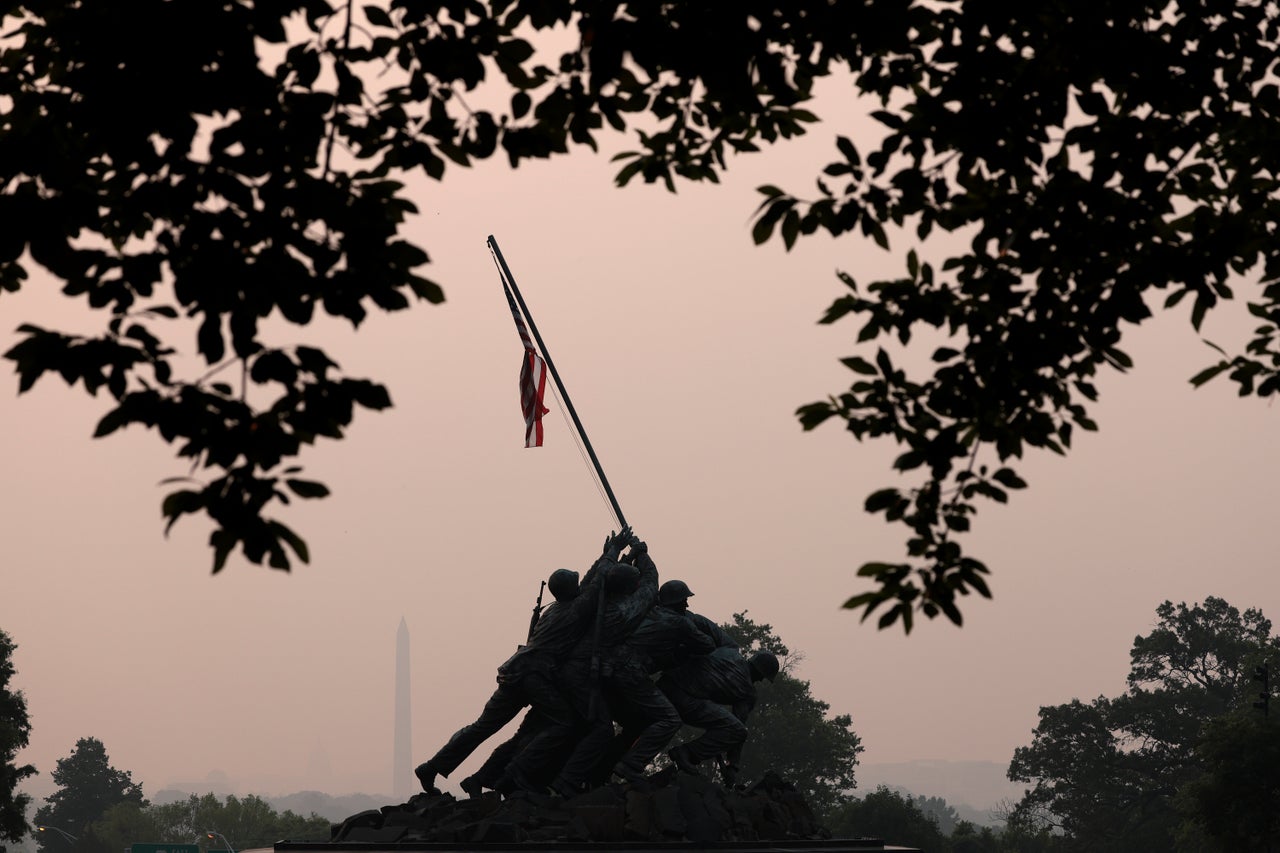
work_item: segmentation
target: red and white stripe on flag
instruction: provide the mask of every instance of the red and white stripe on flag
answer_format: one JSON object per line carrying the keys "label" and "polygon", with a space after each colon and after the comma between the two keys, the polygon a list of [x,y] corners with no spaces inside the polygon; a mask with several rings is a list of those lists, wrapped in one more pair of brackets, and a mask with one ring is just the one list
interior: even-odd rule
{"label": "red and white stripe on flag", "polygon": [[542,416],[549,411],[543,404],[546,376],[546,363],[538,353],[514,299],[504,280],[504,291],[524,349],[519,380],[522,410],[526,428],[526,448],[543,446]]}
{"label": "red and white stripe on flag", "polygon": [[525,351],[519,379],[522,411],[525,419],[526,433],[525,447],[540,447],[543,443],[543,429],[542,418],[549,410],[543,404],[546,376],[546,364],[530,345]]}

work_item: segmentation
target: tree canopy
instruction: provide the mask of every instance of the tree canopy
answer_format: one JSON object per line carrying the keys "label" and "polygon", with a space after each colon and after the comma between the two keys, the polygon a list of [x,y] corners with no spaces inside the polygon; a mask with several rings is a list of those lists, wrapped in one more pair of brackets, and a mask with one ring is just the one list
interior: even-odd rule
{"label": "tree canopy", "polygon": [[[84,848],[96,852],[108,850],[93,834],[93,827],[110,809],[121,804],[132,804],[140,807],[146,804],[140,785],[132,781],[131,773],[112,767],[103,742],[92,736],[78,739],[70,755],[58,760],[51,775],[58,787],[37,811],[35,817],[36,825],[49,825],[78,838],[77,849]],[[39,833],[37,837],[42,853],[65,853],[67,839],[58,834]]]}
{"label": "tree canopy", "polygon": [[26,812],[31,800],[30,796],[17,790],[17,786],[26,778],[36,774],[36,769],[31,764],[17,765],[17,754],[29,745],[30,725],[24,694],[12,687],[10,683],[16,671],[13,661],[16,645],[7,633],[0,629],[0,840],[21,841],[28,832]]}
{"label": "tree canopy", "polygon": [[[1091,430],[1098,370],[1131,365],[1121,346],[1124,328],[1186,301],[1194,327],[1245,278],[1258,331],[1192,379],[1197,385],[1225,372],[1245,395],[1280,391],[1280,263],[1274,150],[1280,138],[1280,94],[1275,81],[1280,13],[1272,3],[1212,1],[991,4],[747,0],[729,5],[628,0],[462,0],[333,5],[325,0],[264,0],[219,6],[140,0],[126,19],[97,4],[28,0],[0,18],[0,216],[0,291],[20,288],[35,264],[102,315],[101,334],[80,335],[26,325],[9,353],[24,391],[48,372],[113,400],[95,435],[136,424],[153,429],[199,472],[162,502],[168,525],[193,512],[211,517],[215,572],[238,546],[250,561],[282,568],[309,557],[304,539],[268,513],[292,498],[324,497],[327,487],[299,476],[298,455],[320,437],[340,438],[359,408],[386,409],[391,397],[378,381],[345,377],[320,347],[276,345],[263,330],[267,318],[306,327],[318,311],[359,324],[369,311],[443,299],[441,287],[419,274],[429,255],[399,232],[416,207],[400,179],[503,154],[512,165],[596,145],[602,133],[626,132],[636,149],[621,155],[617,183],[716,179],[727,158],[806,131],[818,78],[850,73],[849,97],[876,100],[882,139],[840,139],[810,198],[765,185],[753,238],[857,234],[905,252],[905,277],[849,286],[822,319],[860,318],[859,352],[844,360],[857,377],[848,390],[798,410],[806,429],[835,417],[857,438],[887,438],[904,447],[893,466],[917,482],[874,490],[864,508],[907,527],[906,558],[867,562],[858,571],[877,586],[845,603],[910,631],[916,612],[960,622],[959,596],[988,593],[986,566],[959,546],[981,498],[1002,502],[1025,482],[1010,463],[1032,447],[1066,453],[1076,429]],[[951,340],[934,350],[932,374],[909,377],[894,349],[931,330]],[[947,231],[967,241],[939,262],[931,249]],[[557,53],[539,36],[568,27],[578,36]]]}
{"label": "tree canopy", "polygon": [[811,695],[809,682],[795,675],[803,655],[791,652],[768,624],[757,623],[743,612],[734,614],[731,622],[721,625],[747,655],[763,649],[779,656],[783,666],[774,681],[757,683],[758,701],[748,721],[749,740],[743,752],[741,771],[744,779],[760,779],[766,771],[773,770],[798,789],[820,820],[856,787],[855,770],[863,747],[859,736],[854,732],[850,714],[830,715],[830,705]]}
{"label": "tree canopy", "polygon": [[1042,708],[1031,745],[1016,749],[1009,771],[1010,779],[1034,784],[1014,810],[1015,822],[1061,829],[1073,849],[1100,851],[1146,849],[1200,849],[1208,843],[1255,850],[1277,840],[1280,827],[1271,817],[1280,807],[1280,782],[1264,773],[1247,777],[1243,769],[1264,767],[1280,735],[1276,721],[1252,706],[1260,686],[1253,679],[1255,667],[1280,662],[1280,636],[1271,635],[1271,623],[1256,608],[1241,612],[1218,597],[1194,605],[1163,603],[1157,608],[1158,624],[1149,634],[1134,638],[1127,691],[1123,695]]}
{"label": "tree canopy", "polygon": [[[888,133],[873,151],[841,139],[841,157],[824,169],[812,201],[767,187],[755,231],[759,241],[780,225],[784,241],[820,228],[836,235],[858,229],[887,246],[886,227],[909,244],[911,227],[922,249],[908,249],[902,278],[861,284],[842,274],[849,291],[832,303],[822,322],[858,317],[861,352],[844,360],[856,377],[849,390],[799,410],[806,428],[836,417],[857,438],[890,438],[904,448],[893,468],[920,474],[914,488],[881,488],[866,498],[865,509],[909,528],[908,561],[867,562],[858,572],[879,586],[846,602],[867,616],[884,603],[881,627],[899,620],[909,632],[915,610],[961,623],[958,596],[988,593],[985,564],[964,553],[956,537],[970,529],[979,498],[1000,502],[1027,484],[1010,464],[1030,448],[1066,453],[1077,430],[1096,430],[1087,405],[1099,397],[1095,378],[1101,369],[1128,370],[1132,361],[1121,347],[1124,330],[1186,300],[1195,329],[1241,278],[1258,325],[1252,338],[1190,380],[1197,386],[1226,371],[1244,394],[1271,396],[1280,390],[1280,253],[1276,249],[1277,173],[1269,152],[1280,138],[1280,95],[1276,74],[1280,10],[1268,2],[1177,2],[1165,3],[913,4],[883,26],[894,45],[883,54],[866,57],[856,70],[858,90],[878,97],[883,108],[873,114]],[[935,341],[932,372],[910,376],[893,349],[922,337]],[[926,253],[940,231],[963,235],[966,242],[933,264]]]}

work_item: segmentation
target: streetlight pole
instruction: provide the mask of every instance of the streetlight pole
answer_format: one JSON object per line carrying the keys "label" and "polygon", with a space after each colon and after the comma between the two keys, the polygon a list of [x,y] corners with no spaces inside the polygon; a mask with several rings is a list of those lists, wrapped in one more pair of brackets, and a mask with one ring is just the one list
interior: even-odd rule
{"label": "streetlight pole", "polygon": [[74,844],[78,841],[77,837],[57,827],[46,825],[37,825],[37,830],[41,832],[53,831],[67,839],[70,843]]}
{"label": "streetlight pole", "polygon": [[215,839],[220,839],[226,848],[231,853],[235,853],[234,849],[228,840],[221,833],[214,831],[206,831],[206,837],[212,840]]}

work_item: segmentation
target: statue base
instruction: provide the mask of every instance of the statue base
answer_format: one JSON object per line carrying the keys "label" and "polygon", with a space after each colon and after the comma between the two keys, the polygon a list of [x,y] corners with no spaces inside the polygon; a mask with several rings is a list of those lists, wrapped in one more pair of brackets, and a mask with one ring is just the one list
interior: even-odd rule
{"label": "statue base", "polygon": [[834,839],[816,821],[810,808],[796,789],[771,772],[755,785],[729,790],[704,777],[679,773],[670,768],[650,777],[646,792],[613,783],[569,799],[521,792],[504,798],[493,792],[460,801],[450,794],[418,794],[403,804],[362,812],[333,827],[330,842],[278,842],[274,853],[374,853],[378,851],[579,851],[604,849],[637,853],[672,850],[773,851],[840,853],[911,850],[874,839]]}

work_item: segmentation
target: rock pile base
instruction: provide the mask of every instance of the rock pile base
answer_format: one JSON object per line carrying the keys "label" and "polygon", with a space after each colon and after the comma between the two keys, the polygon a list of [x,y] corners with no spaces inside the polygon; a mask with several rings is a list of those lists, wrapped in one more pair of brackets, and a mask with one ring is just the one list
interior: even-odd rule
{"label": "rock pile base", "polygon": [[414,842],[441,842],[453,844],[513,844],[547,842],[689,842],[704,843],[827,839],[830,833],[818,825],[810,808],[795,788],[771,772],[755,785],[729,790],[706,778],[680,773],[670,768],[649,778],[649,791],[640,791],[625,785],[608,785],[569,799],[519,792],[504,799],[494,792],[461,801],[450,794],[418,794],[403,804],[360,813],[333,827],[330,843],[395,844]]}

